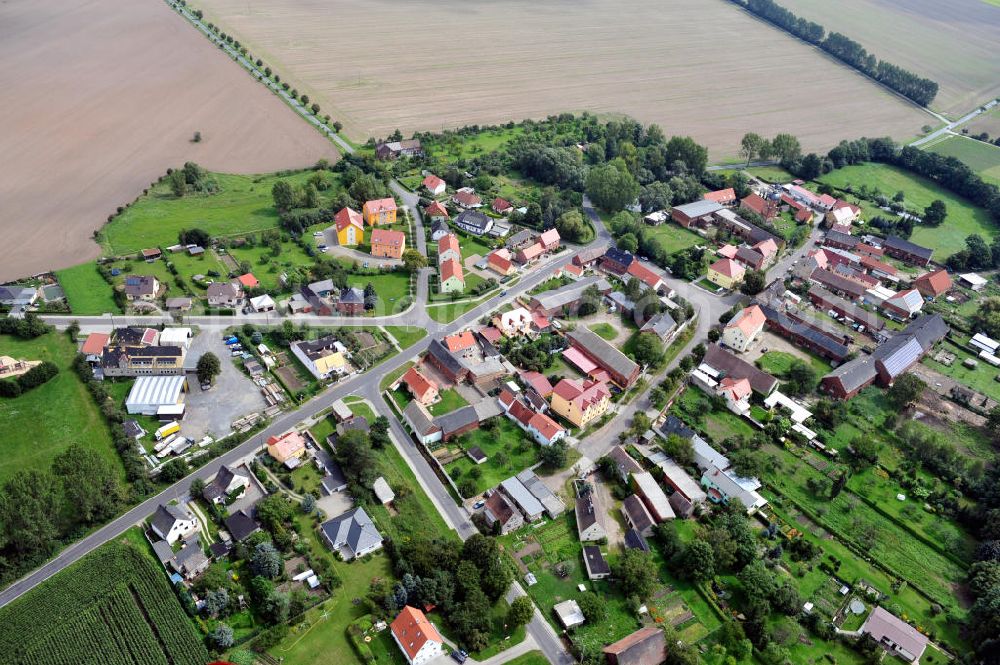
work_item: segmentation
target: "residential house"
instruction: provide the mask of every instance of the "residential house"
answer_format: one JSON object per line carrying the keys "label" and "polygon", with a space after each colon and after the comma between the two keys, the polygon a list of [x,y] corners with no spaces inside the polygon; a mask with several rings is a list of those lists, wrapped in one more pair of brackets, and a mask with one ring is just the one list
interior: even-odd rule
{"label": "residential house", "polygon": [[597,580],[604,579],[610,576],[611,570],[609,565],[601,552],[599,547],[595,545],[583,545],[583,552],[584,561],[589,580]]}
{"label": "residential house", "polygon": [[948,292],[953,286],[951,278],[946,270],[942,269],[935,271],[926,273],[914,280],[914,286],[925,299],[932,300]]}
{"label": "residential house", "polygon": [[422,181],[422,186],[433,196],[437,196],[444,193],[446,189],[446,184],[444,180],[433,174],[428,174]]}
{"label": "residential house", "polygon": [[178,539],[185,538],[199,529],[199,522],[190,512],[174,504],[161,504],[154,513],[150,522],[150,526],[153,532],[172,546]]}
{"label": "residential house", "polygon": [[514,508],[501,492],[495,491],[487,498],[483,513],[487,523],[492,527],[499,522],[499,531],[502,536],[518,529],[525,525],[521,512]]}
{"label": "residential house", "polygon": [[926,266],[930,263],[933,253],[933,249],[926,248],[894,235],[890,235],[883,240],[882,247],[887,255],[917,266]]}
{"label": "residential house", "polygon": [[726,258],[723,258],[709,265],[707,279],[712,283],[726,289],[732,289],[741,283],[746,271],[742,265],[734,260]]}
{"label": "residential house", "polygon": [[611,285],[605,278],[597,276],[589,276],[566,285],[532,296],[529,305],[532,310],[540,313],[547,317],[559,316],[575,312],[581,301],[587,297],[586,292],[593,286],[601,297],[612,291]]}
{"label": "residential house", "polygon": [[841,296],[854,300],[859,300],[865,295],[867,288],[865,285],[853,280],[847,278],[833,271],[821,268],[817,268],[810,274],[810,280]]}
{"label": "residential house", "polygon": [[176,297],[172,298],[167,298],[165,304],[168,311],[173,312],[181,312],[188,311],[192,308],[193,300],[191,297]]}
{"label": "residential house", "polygon": [[440,223],[445,222],[451,218],[446,207],[440,202],[434,201],[424,209],[424,215],[434,224],[432,227],[432,239],[437,240],[438,238],[433,236],[440,232],[444,233],[448,232],[447,224],[439,225]]}
{"label": "residential house", "polygon": [[554,228],[545,231],[540,235],[538,241],[543,247],[546,252],[550,252],[558,248],[561,243],[561,238],[559,232]]}
{"label": "residential house", "polygon": [[228,282],[216,282],[209,285],[206,292],[208,305],[214,307],[237,308],[242,305],[244,298],[244,292],[239,282],[233,281]]}
{"label": "residential house", "polygon": [[745,508],[748,514],[752,514],[767,504],[767,500],[757,493],[757,489],[761,486],[758,480],[741,478],[728,469],[721,469],[714,464],[710,464],[703,472],[701,482],[710,500],[714,503],[729,503],[734,500],[740,502]]}
{"label": "residential house", "polygon": [[505,248],[500,248],[492,251],[487,255],[487,267],[494,272],[502,276],[508,276],[516,272],[516,268],[513,263],[511,253]]}
{"label": "residential house", "polygon": [[656,523],[643,501],[635,494],[630,494],[623,502],[621,511],[627,525],[645,537],[652,535],[653,529]]}
{"label": "residential house", "polygon": [[[571,345],[563,355],[579,360],[581,356],[604,371],[613,382],[623,389],[628,389],[637,381],[641,372],[640,366],[594,332],[585,327],[581,326],[576,329],[565,334]],[[570,350],[576,353],[569,354]]]}
{"label": "residential house", "polygon": [[102,358],[104,349],[110,339],[110,335],[105,333],[99,333],[95,332],[89,334],[80,349],[80,353],[84,355],[89,364],[100,363]]}
{"label": "residential house", "polygon": [[438,240],[437,249],[438,254],[437,257],[439,264],[449,260],[462,261],[460,241],[456,235],[450,233],[447,235],[443,236]]}
{"label": "residential house", "polygon": [[708,192],[703,195],[704,200],[713,202],[723,206],[732,206],[736,204],[737,198],[733,188],[726,188],[724,189]]}
{"label": "residential house", "polygon": [[154,301],[160,288],[160,283],[155,277],[144,275],[130,275],[125,278],[124,289],[125,296],[128,301]]}
{"label": "residential house", "polygon": [[279,463],[293,468],[306,455],[306,441],[302,434],[297,431],[293,430],[279,436],[273,435],[267,439],[266,443],[268,454]]}
{"label": "residential house", "polygon": [[494,317],[493,321],[494,325],[506,336],[510,337],[518,335],[525,335],[532,331],[532,321],[530,312],[526,309],[522,307],[517,308],[504,312]]}
{"label": "residential house", "polygon": [[365,307],[365,298],[363,289],[355,287],[346,287],[341,290],[339,298],[335,306],[337,311],[341,314],[346,315],[359,315],[364,313]]}
{"label": "residential house", "polygon": [[500,197],[496,197],[493,201],[491,207],[494,212],[503,216],[509,215],[514,210],[514,206],[508,201]]}
{"label": "residential house", "polygon": [[721,258],[730,259],[735,259],[738,249],[735,245],[729,244],[727,243],[720,247],[715,253]]}
{"label": "residential house", "polygon": [[553,386],[543,374],[533,371],[525,371],[520,374],[519,378],[526,387],[531,388],[541,396],[546,399],[550,397],[553,391]]}
{"label": "residential house", "polygon": [[426,445],[440,441],[442,438],[442,431],[439,425],[435,424],[432,417],[425,407],[415,400],[407,405],[403,412],[403,416],[404,420],[419,442]]}
{"label": "residential house", "polygon": [[663,279],[656,273],[642,264],[639,260],[635,260],[629,266],[627,270],[627,276],[636,278],[647,288],[656,293],[660,291],[664,286]]}
{"label": "residential house", "polygon": [[667,659],[667,647],[665,633],[660,627],[653,625],[644,627],[617,641],[603,648],[608,665],[659,665]]}
{"label": "residential house", "polygon": [[181,550],[176,553],[170,563],[174,570],[186,580],[192,580],[206,570],[211,563],[202,548],[199,536],[196,535],[186,540]]}
{"label": "residential house", "polygon": [[621,250],[615,247],[609,247],[600,261],[600,268],[605,271],[620,276],[625,275],[628,271],[630,265],[636,260],[634,255],[629,252]]}
{"label": "residential house", "polygon": [[677,329],[677,324],[671,315],[665,311],[655,315],[646,322],[640,329],[640,333],[645,334],[655,334],[663,344],[668,344],[675,333]]}
{"label": "residential house", "polygon": [[912,626],[879,605],[874,608],[860,629],[860,633],[869,635],[884,649],[890,654],[898,657],[907,662],[918,662],[930,642],[929,638]]}
{"label": "residential house", "polygon": [[638,473],[633,473],[631,477],[632,485],[636,492],[642,499],[654,520],[658,523],[673,519],[675,516],[666,495],[650,473],[645,471]]}
{"label": "residential house", "polygon": [[582,429],[592,421],[600,417],[606,412],[610,402],[611,393],[603,382],[573,379],[562,379],[554,386],[551,402],[552,411],[569,421],[575,426]]}
{"label": "residential house", "polygon": [[612,462],[621,482],[627,482],[631,475],[637,473],[642,473],[645,469],[620,445],[616,445],[612,447],[607,456]]}
{"label": "residential house", "polygon": [[730,377],[725,377],[718,383],[717,394],[725,399],[727,406],[730,410],[738,415],[748,415],[750,410],[750,398],[752,393],[752,389],[748,379],[744,378],[738,379],[734,379]]}
{"label": "residential house", "polygon": [[745,352],[756,339],[763,329],[766,322],[766,318],[764,313],[758,305],[752,305],[738,312],[724,327],[722,337],[723,344],[738,352]]}
{"label": "residential house", "polygon": [[847,233],[831,229],[825,235],[823,241],[824,246],[836,248],[851,251],[855,249],[858,245],[862,244],[860,239]]}
{"label": "residential house", "polygon": [[453,223],[459,228],[466,232],[476,236],[482,236],[489,232],[495,222],[492,219],[484,214],[474,210],[466,210],[456,216]]}
{"label": "residential house", "polygon": [[594,247],[581,250],[573,257],[572,261],[573,265],[583,268],[587,267],[600,260],[606,251],[606,247]]}
{"label": "residential house", "polygon": [[242,497],[250,483],[249,473],[245,467],[233,467],[222,464],[211,482],[207,483],[203,489],[202,496],[208,501],[215,504],[224,504],[231,498]]}
{"label": "residential house", "polygon": [[566,430],[546,414],[538,412],[534,412],[527,424],[527,430],[539,445],[548,446],[566,437]]}
{"label": "residential house", "polygon": [[416,401],[426,406],[437,400],[439,392],[437,384],[422,373],[414,366],[409,368],[403,376],[401,380]]}
{"label": "residential house", "polygon": [[294,342],[290,345],[293,355],[301,361],[314,377],[320,380],[324,380],[333,376],[343,374],[350,369],[346,355],[348,349],[331,334],[316,340],[307,340]]}
{"label": "residential house", "polygon": [[464,272],[460,261],[453,259],[449,259],[440,263],[439,268],[440,273],[439,278],[440,282],[439,289],[441,293],[459,293],[464,292],[466,284],[464,276]]}
{"label": "residential house", "polygon": [[329,547],[334,551],[339,553],[347,561],[363,556],[382,548],[383,538],[363,508],[356,507],[321,524],[320,529]]}
{"label": "residential house", "polygon": [[541,502],[528,490],[522,482],[515,477],[510,477],[501,482],[500,488],[506,495],[518,508],[522,513],[527,521],[532,522],[541,519],[545,509]]}
{"label": "residential house", "polygon": [[723,210],[723,206],[717,202],[709,200],[701,200],[690,203],[673,207],[671,213],[671,217],[680,225],[685,228],[706,226],[715,219],[715,214],[721,210]]}
{"label": "residential house", "polygon": [[400,157],[420,156],[424,154],[420,140],[416,139],[408,139],[408,140],[381,142],[377,143],[375,153],[378,160],[394,160]]}
{"label": "residential house", "polygon": [[401,259],[406,246],[406,234],[401,231],[377,228],[372,230],[370,238],[371,246],[371,255],[380,258],[384,258]]}
{"label": "residential house", "polygon": [[849,226],[858,216],[850,207],[842,207],[840,208],[836,208],[826,213],[825,218],[826,223],[832,225],[844,225]]}
{"label": "residential house", "polygon": [[395,224],[397,220],[397,206],[395,200],[391,196],[386,198],[366,201],[362,211],[365,223],[372,227]]}
{"label": "residential house", "polygon": [[587,495],[576,499],[575,512],[579,541],[584,542],[595,542],[607,538],[607,533],[601,521],[600,511],[595,506],[593,493],[588,493]]}
{"label": "residential house", "polygon": [[778,208],[777,201],[764,199],[756,193],[752,193],[741,200],[739,208],[749,210],[759,215],[767,221],[774,219],[778,213]]}
{"label": "residential house", "polygon": [[465,210],[468,210],[482,207],[482,199],[475,192],[472,188],[465,187],[457,190],[451,199],[454,203]]}
{"label": "residential house", "polygon": [[337,238],[338,244],[342,246],[355,246],[364,243],[364,218],[362,214],[348,207],[344,207],[335,214],[334,221],[334,226]]}
{"label": "residential house", "polygon": [[544,246],[539,242],[521,249],[517,251],[515,258],[518,263],[522,265],[526,265],[537,259],[543,255],[545,251]]}
{"label": "residential house", "polygon": [[763,254],[751,247],[743,245],[738,248],[733,259],[748,269],[755,270],[763,270],[765,263],[765,258]]}

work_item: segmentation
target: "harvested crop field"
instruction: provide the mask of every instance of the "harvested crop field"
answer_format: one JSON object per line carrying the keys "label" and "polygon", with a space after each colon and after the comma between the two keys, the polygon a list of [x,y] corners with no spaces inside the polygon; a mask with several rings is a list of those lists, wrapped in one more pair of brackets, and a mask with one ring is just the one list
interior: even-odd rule
{"label": "harvested crop field", "polygon": [[903,139],[917,134],[932,118],[843,66],[723,0],[590,0],[510,1],[298,0],[195,0],[207,17],[241,40],[339,120],[354,140],[387,135],[398,127],[405,133],[475,124],[491,124],[570,111],[631,115],[643,123],[658,122],[668,134],[688,134],[711,147],[713,160],[736,156],[741,135],[750,129],[769,135],[784,131],[798,135],[806,148],[829,148],[845,137],[893,135]]}
{"label": "harvested crop field", "polygon": [[1000,60],[997,56],[997,46],[1000,42],[1000,7],[978,0],[899,0],[781,0],[781,4],[801,17],[821,23],[827,30],[840,32],[859,42],[878,57],[936,81],[941,88],[931,107],[954,118],[1000,94]]}
{"label": "harvested crop field", "polygon": [[[4,93],[0,99],[0,156],[0,224],[5,240],[0,280],[70,266],[100,254],[90,236],[118,206],[132,200],[167,169],[191,159],[213,170],[256,173],[312,164],[320,157],[336,158],[334,147],[160,0],[9,0],[0,5],[0,60],[4,65],[0,80]],[[204,136],[201,143],[190,142],[196,130]]]}

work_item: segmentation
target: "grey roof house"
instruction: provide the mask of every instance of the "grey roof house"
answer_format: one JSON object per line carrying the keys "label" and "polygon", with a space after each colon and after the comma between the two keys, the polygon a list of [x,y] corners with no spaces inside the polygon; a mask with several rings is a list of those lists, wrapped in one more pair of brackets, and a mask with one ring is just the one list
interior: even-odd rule
{"label": "grey roof house", "polygon": [[345,560],[349,560],[366,555],[381,548],[383,543],[383,538],[363,508],[357,507],[325,522],[321,526],[321,530],[325,539],[332,550],[340,553]]}

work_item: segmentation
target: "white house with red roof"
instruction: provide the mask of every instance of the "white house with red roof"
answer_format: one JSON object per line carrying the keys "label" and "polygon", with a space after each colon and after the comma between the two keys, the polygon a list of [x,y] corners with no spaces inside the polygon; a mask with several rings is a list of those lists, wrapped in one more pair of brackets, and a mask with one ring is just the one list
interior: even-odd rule
{"label": "white house with red roof", "polygon": [[482,207],[482,200],[475,192],[472,188],[460,188],[452,197],[453,202],[464,209],[470,209]]}
{"label": "white house with red roof", "polygon": [[421,610],[407,605],[390,625],[390,630],[395,641],[405,656],[409,665],[422,665],[444,655],[444,641],[437,630]]}
{"label": "white house with red roof", "polygon": [[502,276],[507,276],[516,271],[516,267],[514,266],[510,252],[505,248],[501,248],[491,252],[487,257],[487,265],[489,269]]}
{"label": "white house with red roof", "polygon": [[726,325],[723,330],[722,340],[724,345],[738,352],[745,352],[765,327],[766,317],[762,309],[755,304],[737,313]]}
{"label": "white house with red roof", "polygon": [[422,180],[422,186],[431,194],[436,196],[445,192],[446,188],[446,184],[444,180],[433,174],[429,174]]}
{"label": "white house with red roof", "polygon": [[731,377],[725,377],[720,382],[717,389],[719,395],[725,399],[728,408],[738,415],[744,415],[750,412],[750,399],[752,392],[751,384],[747,378],[735,379]]}
{"label": "white house with red roof", "polygon": [[496,214],[507,215],[513,211],[514,207],[512,203],[500,197],[496,197],[492,203],[492,209]]}
{"label": "white house with red roof", "polygon": [[664,282],[660,276],[637,260],[634,260],[629,266],[627,272],[629,276],[634,277],[651,290],[657,292],[664,286]]}
{"label": "white house with red roof", "polygon": [[425,216],[431,221],[450,219],[450,216],[445,206],[436,200],[425,208]]}
{"label": "white house with red roof", "polygon": [[545,251],[550,251],[559,247],[561,242],[561,238],[559,232],[555,228],[544,231],[539,237],[538,242],[544,247]]}
{"label": "white house with red roof", "polygon": [[462,261],[461,249],[459,240],[455,234],[448,234],[438,240],[438,260],[439,264],[443,263],[448,260],[453,260]]}

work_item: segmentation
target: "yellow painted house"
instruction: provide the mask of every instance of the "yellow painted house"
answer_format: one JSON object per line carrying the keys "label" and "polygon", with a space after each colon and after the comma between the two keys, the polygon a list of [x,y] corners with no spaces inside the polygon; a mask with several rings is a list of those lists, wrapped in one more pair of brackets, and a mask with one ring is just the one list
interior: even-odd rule
{"label": "yellow painted house", "polygon": [[731,289],[738,285],[743,279],[745,273],[745,269],[742,265],[731,259],[723,258],[709,266],[707,278],[710,282],[727,289]]}
{"label": "yellow painted house", "polygon": [[334,219],[336,232],[339,246],[356,246],[364,243],[364,224],[362,214],[348,207],[344,207],[336,214]]}
{"label": "yellow painted house", "polygon": [[364,221],[371,226],[388,225],[396,223],[397,219],[397,208],[395,200],[392,197],[388,198],[367,201],[363,207],[363,211]]}
{"label": "yellow painted house", "polygon": [[603,415],[607,410],[610,403],[611,394],[606,384],[602,382],[589,380],[585,381],[577,380],[563,379],[554,387],[551,402],[551,407],[553,411],[579,428],[586,427],[588,423]]}

